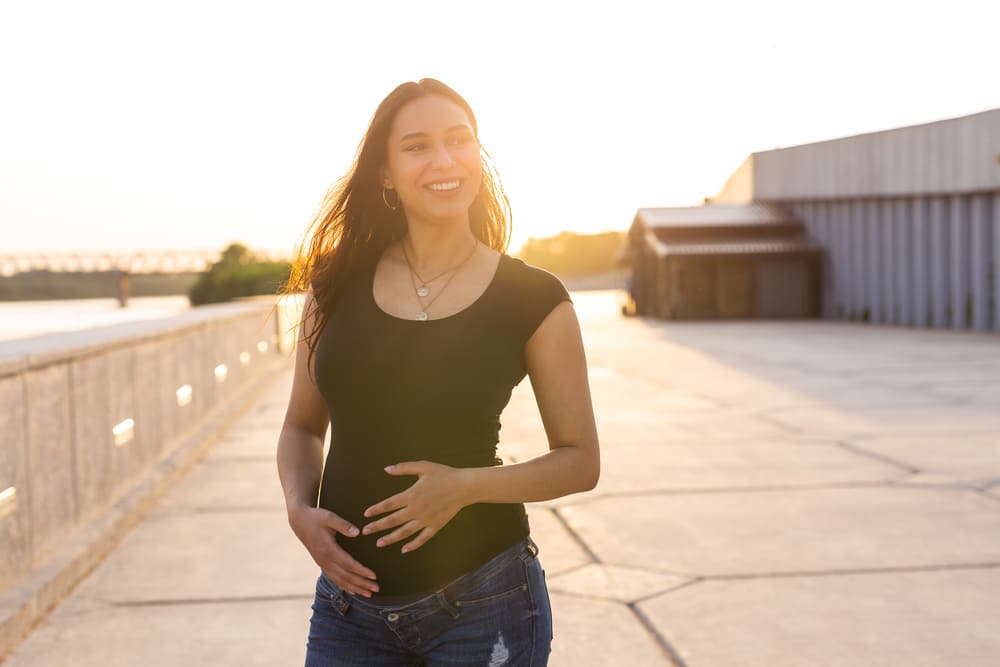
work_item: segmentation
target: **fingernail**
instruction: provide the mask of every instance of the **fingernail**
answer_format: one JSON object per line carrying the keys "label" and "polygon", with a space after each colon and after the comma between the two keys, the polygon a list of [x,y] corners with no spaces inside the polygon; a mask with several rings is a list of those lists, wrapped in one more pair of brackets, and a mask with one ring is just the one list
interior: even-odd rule
{"label": "fingernail", "polygon": [[392,472],[395,470],[395,466],[393,465],[388,465],[390,466],[386,466],[384,470],[387,472]]}
{"label": "fingernail", "polygon": [[358,535],[359,531],[357,527],[351,526],[349,530],[349,534],[353,536],[354,536]]}
{"label": "fingernail", "polygon": [[376,544],[377,547],[381,547],[385,544],[384,543],[382,540],[378,540],[376,543]]}

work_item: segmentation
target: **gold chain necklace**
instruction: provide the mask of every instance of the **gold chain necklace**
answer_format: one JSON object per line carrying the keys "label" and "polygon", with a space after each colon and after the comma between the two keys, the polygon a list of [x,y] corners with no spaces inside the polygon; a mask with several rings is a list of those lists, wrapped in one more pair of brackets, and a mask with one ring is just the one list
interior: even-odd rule
{"label": "gold chain necklace", "polygon": [[[402,240],[400,244],[405,258],[411,274],[411,282],[414,275],[421,282],[420,286],[414,286],[415,291],[419,297],[426,297],[430,294],[429,284],[434,281],[451,272],[460,269],[471,257],[471,255],[461,262],[458,266],[450,268],[427,280],[423,279],[417,272],[413,266],[406,250],[405,244]],[[478,246],[478,239],[474,239],[473,254]]]}
{"label": "gold chain necklace", "polygon": [[[415,316],[416,321],[425,321],[429,319],[427,311],[430,307],[443,293],[458,273],[471,259],[478,248],[479,240],[476,238],[471,252],[460,264],[442,273],[427,281],[423,280],[416,272],[411,262],[404,244],[401,240],[401,247],[408,266],[410,278],[416,297],[421,309]],[[434,297],[425,304],[421,298],[430,293],[427,284],[449,273],[452,274]],[[419,287],[416,283],[416,279],[420,279],[422,283]]]}

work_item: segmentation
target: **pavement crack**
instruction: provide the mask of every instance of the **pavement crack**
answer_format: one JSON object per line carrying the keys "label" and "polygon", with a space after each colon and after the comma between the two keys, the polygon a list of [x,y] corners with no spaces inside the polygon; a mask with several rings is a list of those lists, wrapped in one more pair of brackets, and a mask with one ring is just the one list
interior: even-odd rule
{"label": "pavement crack", "polygon": [[790,424],[783,421],[779,418],[764,414],[754,416],[754,418],[778,428],[787,433],[794,435],[804,434],[805,430],[799,427]]}
{"label": "pavement crack", "polygon": [[558,569],[551,568],[545,570],[547,578],[550,576],[554,578],[572,573],[587,567],[594,565],[594,563],[588,562],[573,565],[564,569]]}
{"label": "pavement crack", "polygon": [[691,579],[655,592],[650,593],[632,601],[632,604],[639,604],[654,598],[669,594],[688,587],[701,583],[706,580],[704,577],[696,577]]}
{"label": "pavement crack", "polygon": [[746,573],[704,575],[700,578],[705,581],[722,581],[788,578],[828,577],[862,575],[954,571],[1000,568],[1000,562],[984,562],[980,563],[965,563],[926,565],[874,567],[866,567],[841,569]]}
{"label": "pavement crack", "polygon": [[636,603],[630,603],[626,605],[642,626],[651,637],[664,655],[671,663],[675,667],[687,667],[687,665],[663,634],[658,629],[655,625],[637,605]]}
{"label": "pavement crack", "polygon": [[921,470],[913,466],[884,455],[879,454],[863,449],[844,440],[837,440],[836,445],[853,453],[902,469],[912,475],[919,474]]}
{"label": "pavement crack", "polygon": [[[631,563],[605,562],[599,563],[599,564],[618,568],[626,570],[631,570],[658,575],[665,575],[690,580],[700,579],[703,575],[661,568],[648,567]],[[585,565],[579,567],[585,567]]]}
{"label": "pavement crack", "polygon": [[556,519],[579,546],[592,561],[596,563],[602,563],[602,561],[593,551],[590,547],[576,532],[570,525],[567,520],[563,517],[558,508],[551,508],[550,511]]}
{"label": "pavement crack", "polygon": [[992,486],[985,489],[979,489],[975,492],[979,495],[985,498],[996,502],[1000,502],[1000,497],[990,491],[996,486]]}
{"label": "pavement crack", "polygon": [[818,483],[814,484],[794,484],[751,486],[705,487],[694,487],[663,489],[651,489],[631,491],[606,492],[574,501],[562,503],[555,509],[578,507],[600,501],[615,498],[631,498],[651,496],[724,494],[739,493],[768,493],[792,491],[803,491],[843,489],[876,488],[897,485],[911,475],[907,474],[901,477],[870,481]]}
{"label": "pavement crack", "polygon": [[109,606],[126,608],[139,607],[172,606],[218,604],[251,603],[291,601],[311,600],[315,595],[297,594],[299,595],[274,595],[252,596],[207,598],[189,598],[122,601],[105,601]]}

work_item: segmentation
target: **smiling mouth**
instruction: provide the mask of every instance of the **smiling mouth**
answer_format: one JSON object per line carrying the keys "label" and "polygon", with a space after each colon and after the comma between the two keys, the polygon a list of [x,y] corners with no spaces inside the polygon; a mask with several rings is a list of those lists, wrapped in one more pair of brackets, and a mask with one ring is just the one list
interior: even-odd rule
{"label": "smiling mouth", "polygon": [[455,180],[451,181],[446,181],[427,184],[425,187],[436,192],[446,192],[455,190],[459,188],[461,184],[461,180]]}

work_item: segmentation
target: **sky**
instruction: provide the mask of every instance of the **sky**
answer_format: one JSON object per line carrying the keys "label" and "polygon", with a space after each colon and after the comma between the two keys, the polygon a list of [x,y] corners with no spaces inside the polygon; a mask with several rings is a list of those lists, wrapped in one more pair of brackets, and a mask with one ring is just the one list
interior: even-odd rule
{"label": "sky", "polygon": [[478,115],[481,141],[494,159],[513,208],[512,252],[530,237],[627,229],[638,207],[692,205],[715,193],[751,152],[932,121],[1000,107],[1000,87],[995,85],[1000,4],[992,0],[933,2],[780,0],[672,2],[621,0],[614,2],[396,2],[219,2],[210,0],[162,2],[61,2],[0,0],[0,256],[44,252],[220,249],[233,240],[278,256],[292,254],[327,187],[346,172],[377,103],[400,82],[428,76],[443,80],[464,95]]}

